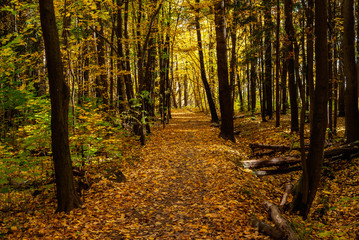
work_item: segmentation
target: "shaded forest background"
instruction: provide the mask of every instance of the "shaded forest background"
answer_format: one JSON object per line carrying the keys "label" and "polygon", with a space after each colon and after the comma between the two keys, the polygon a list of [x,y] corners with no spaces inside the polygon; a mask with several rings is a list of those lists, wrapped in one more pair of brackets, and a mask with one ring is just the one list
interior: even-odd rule
{"label": "shaded forest background", "polygon": [[[171,120],[171,108],[197,109],[210,114],[212,122],[219,124],[223,138],[235,141],[234,115],[258,118],[263,122],[269,121],[275,128],[280,126],[283,115],[290,114],[290,131],[300,136],[301,160],[304,174],[294,202],[294,210],[299,210],[301,215],[306,218],[318,187],[323,161],[324,144],[355,143],[359,140],[358,85],[357,67],[359,46],[359,2],[351,0],[304,1],[294,0],[275,1],[255,0],[210,1],[121,0],[114,1],[63,0],[54,2],[64,78],[69,91],[62,97],[68,100],[68,126],[70,158],[74,167],[73,173],[83,177],[86,168],[93,165],[100,166],[108,159],[130,162],[137,158],[138,141],[144,146],[153,125],[161,123],[164,127]],[[9,195],[17,189],[51,185],[56,167],[52,161],[51,134],[51,110],[49,78],[47,69],[49,57],[45,52],[44,25],[41,26],[39,3],[31,1],[5,0],[0,3],[0,115],[1,119],[0,146],[0,190],[3,195]],[[58,206],[58,211],[67,211],[81,203],[73,200],[72,206]],[[308,132],[312,133],[310,137],[310,147],[306,138]],[[344,124],[338,124],[340,117],[345,117]],[[310,124],[311,131],[305,129],[306,122]],[[309,147],[309,153],[305,154],[305,147]],[[85,184],[80,191],[90,187]]]}

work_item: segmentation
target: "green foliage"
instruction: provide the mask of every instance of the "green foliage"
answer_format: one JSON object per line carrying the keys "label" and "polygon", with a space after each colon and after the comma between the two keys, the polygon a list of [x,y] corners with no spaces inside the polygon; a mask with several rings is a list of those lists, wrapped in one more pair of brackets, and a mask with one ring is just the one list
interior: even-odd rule
{"label": "green foliage", "polygon": [[[122,159],[122,147],[124,139],[123,130],[118,119],[108,115],[104,115],[101,109],[95,108],[94,104],[90,102],[81,107],[77,106],[75,107],[76,121],[70,121],[70,145],[72,154],[72,158],[75,165],[88,164],[92,164],[96,162],[95,159],[99,160],[99,158],[104,159],[108,158],[115,159]],[[73,119],[73,113],[70,113],[69,119]]]}
{"label": "green foliage", "polygon": [[[0,148],[0,158],[2,159],[0,162],[0,185],[7,183],[9,178],[12,179],[17,178],[21,181],[40,178],[44,174],[46,169],[51,172],[51,167],[45,167],[52,165],[49,157],[51,149],[50,126],[50,103],[47,97],[40,98],[30,97],[26,99],[26,104],[16,106],[16,110],[21,112],[21,120],[24,124],[18,128],[16,133],[12,136],[5,139]],[[9,190],[8,186],[3,186],[2,191],[7,191]]]}

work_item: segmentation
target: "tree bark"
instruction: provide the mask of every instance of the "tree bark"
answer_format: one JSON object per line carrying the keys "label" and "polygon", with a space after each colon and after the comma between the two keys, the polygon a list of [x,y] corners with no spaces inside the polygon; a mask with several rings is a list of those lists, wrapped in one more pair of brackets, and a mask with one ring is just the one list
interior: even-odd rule
{"label": "tree bark", "polygon": [[324,143],[326,131],[327,121],[328,83],[328,58],[327,27],[327,0],[316,0],[315,11],[315,30],[316,40],[315,44],[316,76],[316,85],[315,89],[313,119],[315,119],[311,125],[311,129],[310,144],[308,156],[305,162],[303,162],[303,173],[294,198],[293,205],[293,211],[299,210],[303,218],[306,219],[308,215],[318,187],[321,176],[321,172],[323,161]]}
{"label": "tree bark", "polygon": [[69,146],[68,131],[68,117],[69,95],[69,88],[64,79],[58,32],[56,24],[53,1],[51,0],[39,0],[41,24],[45,46],[49,83],[50,87],[51,109],[51,132],[53,159],[54,163],[58,205],[56,211],[61,212],[63,211],[68,212],[75,208],[80,206],[81,202],[75,191],[72,168],[72,164]]}
{"label": "tree bark", "polygon": [[313,121],[313,112],[314,92],[314,68],[313,61],[314,57],[313,38],[313,23],[314,15],[313,13],[314,9],[314,5],[313,0],[308,0],[308,7],[306,11],[307,17],[307,80],[308,84],[309,100],[310,104],[309,111],[309,117],[311,124]]}
{"label": "tree bark", "polygon": [[219,98],[221,114],[221,129],[220,136],[231,141],[235,142],[234,134],[233,119],[233,109],[231,103],[230,87],[228,81],[228,62],[227,53],[226,38],[225,15],[225,1],[218,1],[215,5],[215,13],[216,35],[216,40],[217,44],[216,48],[217,52],[217,71],[219,83]]}
{"label": "tree bark", "polygon": [[359,139],[359,127],[358,120],[359,122],[358,99],[358,83],[357,72],[355,62],[355,33],[354,28],[355,24],[354,17],[354,0],[344,0],[344,41],[344,70],[346,79],[345,96],[344,98],[345,102],[345,124],[346,128],[347,142],[353,142]]}
{"label": "tree bark", "polygon": [[277,0],[277,12],[276,25],[277,23],[276,30],[276,122],[275,126],[278,127],[280,126],[280,80],[279,82],[280,74],[280,28],[280,0]]}
{"label": "tree bark", "polygon": [[294,48],[294,44],[296,40],[295,37],[294,26],[293,28],[292,18],[293,4],[292,0],[285,0],[285,24],[286,36],[288,55],[287,59],[288,73],[289,78],[288,81],[291,112],[291,132],[298,132],[299,128],[298,114],[297,91],[297,85],[295,77]]}
{"label": "tree bark", "polygon": [[[211,122],[213,122],[218,123],[219,121],[215,105],[210,88],[206,75],[205,67],[204,62],[203,48],[201,32],[200,27],[199,16],[199,12],[200,10],[198,5],[196,8],[196,11],[195,21],[196,29],[197,39],[199,58],[200,62],[200,66],[201,76],[204,88],[205,88],[207,99],[209,106],[211,114]],[[199,4],[200,0],[196,0],[196,3]]]}
{"label": "tree bark", "polygon": [[[99,102],[105,105],[105,109],[108,109],[109,102],[108,91],[108,87],[107,76],[105,66],[106,68],[105,51],[105,42],[102,36],[104,36],[104,31],[103,22],[100,18],[99,20],[100,30],[96,33],[97,55],[97,59],[100,73],[98,77],[97,75],[96,82],[96,96]],[[96,4],[97,6],[97,10],[100,11],[101,9],[101,2],[97,2]]]}
{"label": "tree bark", "polygon": [[270,214],[271,218],[279,230],[284,234],[283,239],[292,240],[296,240],[297,238],[294,232],[290,226],[286,219],[283,218],[278,207],[275,205],[267,201],[265,202],[264,203],[265,208],[266,207]]}
{"label": "tree bark", "polygon": [[264,0],[265,12],[264,17],[265,15],[265,21],[264,19],[265,25],[265,67],[264,88],[263,88],[265,99],[263,99],[265,108],[265,115],[269,117],[269,119],[273,119],[272,98],[272,53],[271,55],[272,47],[271,38],[272,32],[272,28],[271,5],[272,5],[271,1],[265,0]]}
{"label": "tree bark", "polygon": [[265,159],[255,159],[243,161],[243,164],[244,168],[254,169],[258,168],[267,167],[277,166],[288,165],[296,164],[300,162],[300,159],[297,157],[277,157],[279,158]]}
{"label": "tree bark", "polygon": [[134,93],[132,77],[131,73],[130,58],[130,50],[128,30],[128,10],[129,0],[125,0],[124,19],[124,35],[125,41],[124,45],[125,51],[125,70],[126,68],[125,80],[127,99],[128,100],[133,99],[134,97]]}

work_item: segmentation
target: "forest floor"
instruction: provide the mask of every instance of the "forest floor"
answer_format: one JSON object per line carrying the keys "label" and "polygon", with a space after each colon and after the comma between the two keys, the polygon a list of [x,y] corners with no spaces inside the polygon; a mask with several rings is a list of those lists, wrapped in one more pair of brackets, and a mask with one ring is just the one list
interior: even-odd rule
{"label": "forest floor", "polygon": [[[20,204],[27,204],[26,211],[10,211],[0,218],[0,238],[15,239],[270,239],[258,233],[250,224],[250,217],[254,215],[261,220],[266,220],[266,212],[262,205],[263,200],[268,200],[278,204],[283,193],[283,185],[289,181],[293,183],[299,178],[300,172],[276,176],[257,177],[250,171],[242,168],[240,162],[249,158],[252,152],[248,146],[251,142],[279,144],[289,144],[298,140],[296,135],[289,134],[286,123],[280,128],[274,128],[274,122],[260,123],[258,119],[251,118],[239,119],[236,124],[241,131],[236,143],[224,140],[218,137],[219,130],[209,122],[209,117],[201,113],[179,110],[173,112],[173,118],[164,129],[160,126],[155,127],[145,146],[140,149],[138,160],[122,163],[121,170],[126,177],[126,182],[118,183],[102,177],[85,192],[83,208],[72,210],[69,214],[54,214],[55,202],[54,197],[40,196]],[[331,180],[324,180],[315,203],[312,218],[306,221],[295,215],[285,215],[300,239],[357,239],[359,231],[358,176],[359,165],[357,159],[349,163],[344,163],[331,174]]]}

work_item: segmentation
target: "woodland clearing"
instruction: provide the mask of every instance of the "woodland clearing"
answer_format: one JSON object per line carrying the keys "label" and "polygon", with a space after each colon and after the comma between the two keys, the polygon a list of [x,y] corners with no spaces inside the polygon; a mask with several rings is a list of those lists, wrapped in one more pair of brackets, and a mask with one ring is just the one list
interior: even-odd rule
{"label": "woodland clearing", "polygon": [[[125,161],[118,166],[126,177],[126,181],[119,183],[101,176],[84,195],[84,204],[82,208],[73,210],[68,214],[55,213],[55,192],[51,191],[34,197],[28,195],[26,200],[18,201],[14,200],[11,208],[6,211],[2,208],[0,222],[0,237],[7,239],[270,239],[251,227],[250,218],[254,215],[261,220],[265,220],[266,212],[262,204],[266,199],[278,205],[284,191],[283,186],[288,182],[295,183],[300,175],[299,171],[281,175],[258,177],[249,170],[243,168],[240,163],[250,157],[251,153],[249,143],[257,142],[275,144],[289,144],[297,141],[297,136],[291,133],[284,121],[281,128],[274,128],[271,121],[263,123],[253,117],[237,119],[241,133],[237,137],[236,144],[218,137],[219,129],[212,126],[208,117],[202,113],[196,113],[186,110],[174,110],[173,118],[164,129],[160,126],[155,127],[146,145],[140,149],[139,158],[133,162]],[[324,177],[309,219],[304,221],[298,216],[285,213],[285,216],[300,239],[357,239],[359,230],[358,177],[358,159],[353,159],[324,169]]]}

